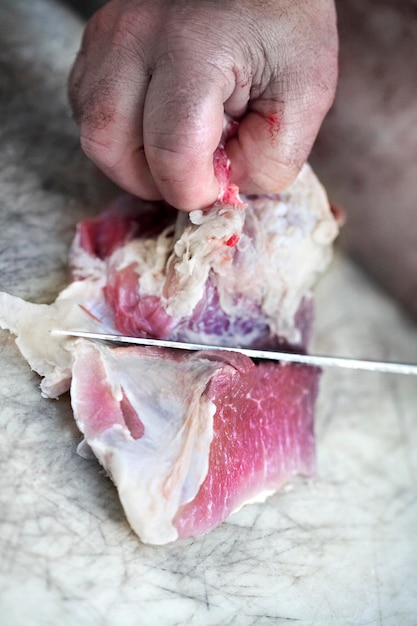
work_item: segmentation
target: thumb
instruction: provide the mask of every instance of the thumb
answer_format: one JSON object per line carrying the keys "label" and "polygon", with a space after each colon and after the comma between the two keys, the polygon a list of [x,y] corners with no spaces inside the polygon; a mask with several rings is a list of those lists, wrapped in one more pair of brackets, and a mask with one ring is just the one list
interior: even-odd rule
{"label": "thumb", "polygon": [[237,134],[226,143],[226,150],[231,163],[231,181],[238,185],[242,193],[278,193],[288,187],[294,180],[308,157],[323,120],[333,101],[336,84],[336,71],[333,77],[330,73],[328,84],[323,82],[310,88],[297,77],[288,82],[288,88],[280,82],[276,82],[269,86],[263,95],[249,104],[248,111],[240,122]]}

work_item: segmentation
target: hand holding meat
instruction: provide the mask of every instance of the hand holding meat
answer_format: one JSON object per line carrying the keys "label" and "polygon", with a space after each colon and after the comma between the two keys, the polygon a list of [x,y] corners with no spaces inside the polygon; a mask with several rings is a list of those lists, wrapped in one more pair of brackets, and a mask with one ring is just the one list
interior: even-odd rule
{"label": "hand holding meat", "polygon": [[226,148],[231,164],[232,181],[245,193],[279,192],[291,183],[307,158],[321,123],[333,100],[337,73],[337,39],[333,1],[247,0],[220,2],[173,0],[113,0],[92,17],[86,28],[81,47],[70,78],[70,97],[85,153],[118,185],[137,196],[150,200],[163,198],[178,209],[189,210],[209,206],[219,195],[219,184],[213,166],[213,154],[221,138],[225,113],[240,122],[236,133],[227,140]]}

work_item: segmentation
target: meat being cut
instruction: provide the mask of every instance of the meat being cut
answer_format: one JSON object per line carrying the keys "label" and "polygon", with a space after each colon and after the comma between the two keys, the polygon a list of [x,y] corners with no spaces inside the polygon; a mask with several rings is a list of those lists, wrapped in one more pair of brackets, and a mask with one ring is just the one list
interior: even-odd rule
{"label": "meat being cut", "polygon": [[112,348],[84,340],[50,336],[50,328],[73,328],[228,345],[306,350],[312,323],[311,287],[331,259],[331,245],[338,229],[323,189],[307,165],[293,185],[285,194],[241,198],[226,181],[221,199],[209,211],[178,214],[162,203],[147,203],[128,197],[118,201],[101,216],[79,223],[70,256],[72,281],[52,305],[35,305],[0,293],[0,326],[16,334],[20,351],[43,379],[40,390],[47,397],[56,397],[70,387],[74,416],[85,439],[79,451],[90,448],[115,482],[130,525],[144,542],[159,544],[208,532],[248,501],[265,498],[297,474],[311,475],[314,471],[313,413],[319,378],[318,369],[299,365],[254,362],[240,354],[204,351],[192,354],[162,349],[135,347]]}
{"label": "meat being cut", "polygon": [[282,367],[262,363],[257,366],[243,355],[201,353],[194,355],[142,348],[105,348],[83,342],[76,350],[71,391],[74,413],[79,427],[95,454],[102,462],[118,487],[121,501],[131,526],[144,542],[163,543],[182,537],[202,534],[215,527],[245,502],[273,493],[296,473],[311,474],[314,468],[313,407],[317,391],[318,373],[316,369],[299,366]]}
{"label": "meat being cut", "polygon": [[305,349],[311,328],[311,289],[320,273],[326,268],[331,257],[331,244],[337,233],[337,224],[330,210],[324,191],[307,165],[290,190],[279,196],[256,196],[233,206],[220,202],[209,211],[174,214],[161,204],[139,202],[130,198],[124,199],[98,218],[80,223],[70,256],[70,265],[74,281],[59,297],[81,302],[91,311],[93,302],[99,318],[105,319],[120,332],[201,343],[272,348],[278,346]]}

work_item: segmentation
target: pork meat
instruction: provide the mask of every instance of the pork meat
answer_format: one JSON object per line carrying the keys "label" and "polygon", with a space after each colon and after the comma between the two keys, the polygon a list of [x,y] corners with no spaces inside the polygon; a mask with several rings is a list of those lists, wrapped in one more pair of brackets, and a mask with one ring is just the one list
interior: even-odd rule
{"label": "pork meat", "polygon": [[128,521],[143,541],[157,544],[208,532],[246,502],[267,496],[297,474],[311,475],[314,470],[313,414],[319,375],[317,369],[296,365],[256,364],[242,355],[207,351],[194,354],[144,348],[116,348],[50,335],[52,328],[75,328],[225,345],[306,350],[312,326],[312,288],[319,274],[327,267],[338,228],[322,188],[309,167],[305,166],[293,186],[283,194],[240,198],[236,189],[225,182],[221,198],[210,210],[181,214],[161,203],[147,203],[127,197],[118,201],[100,217],[79,224],[70,255],[71,282],[51,305],[35,305],[6,294],[0,294],[0,326],[16,334],[19,348],[30,364],[43,378],[40,389],[45,397],[56,397],[69,388],[75,417],[85,442],[80,449],[90,448],[116,484]]}
{"label": "pork meat", "polygon": [[272,348],[279,346],[303,350],[307,347],[311,326],[311,289],[331,259],[332,243],[338,231],[337,223],[330,210],[325,193],[309,167],[305,166],[294,185],[285,194],[250,197],[234,206],[220,202],[209,211],[174,214],[161,204],[144,203],[127,197],[98,218],[80,223],[72,249],[70,264],[74,281],[59,297],[79,301],[121,333],[231,346]]}
{"label": "pork meat", "polygon": [[118,487],[120,498],[130,524],[144,542],[158,544],[205,533],[215,527],[246,502],[270,495],[296,474],[312,475],[314,468],[313,406],[317,391],[319,373],[317,369],[294,365],[281,367],[262,363],[257,366],[244,355],[205,352],[193,355],[135,347],[112,349],[80,341],[76,348],[71,393],[75,419],[88,444]]}

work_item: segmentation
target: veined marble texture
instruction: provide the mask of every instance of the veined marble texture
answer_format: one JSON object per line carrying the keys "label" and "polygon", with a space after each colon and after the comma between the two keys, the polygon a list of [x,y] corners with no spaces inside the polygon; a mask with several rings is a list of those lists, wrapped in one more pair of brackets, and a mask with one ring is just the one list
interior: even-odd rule
{"label": "veined marble texture", "polygon": [[[156,548],[141,544],[126,522],[114,487],[94,463],[75,454],[80,435],[75,426],[67,396],[55,401],[41,399],[38,377],[28,369],[9,334],[0,331],[0,622],[9,626],[73,626],[234,625],[239,626],[306,625],[414,626],[417,622],[417,380],[413,378],[337,370],[324,372],[316,420],[318,471],[315,480],[298,482],[260,505],[247,506],[207,536]],[[0,289],[36,302],[51,302],[66,282],[66,253],[78,219],[97,212],[108,190],[79,152],[77,134],[66,105],[66,77],[78,45],[82,25],[70,12],[51,1],[3,0],[0,7],[0,120]],[[317,291],[316,352],[368,358],[417,361],[417,327],[351,263],[338,253],[330,272],[323,278]]]}

